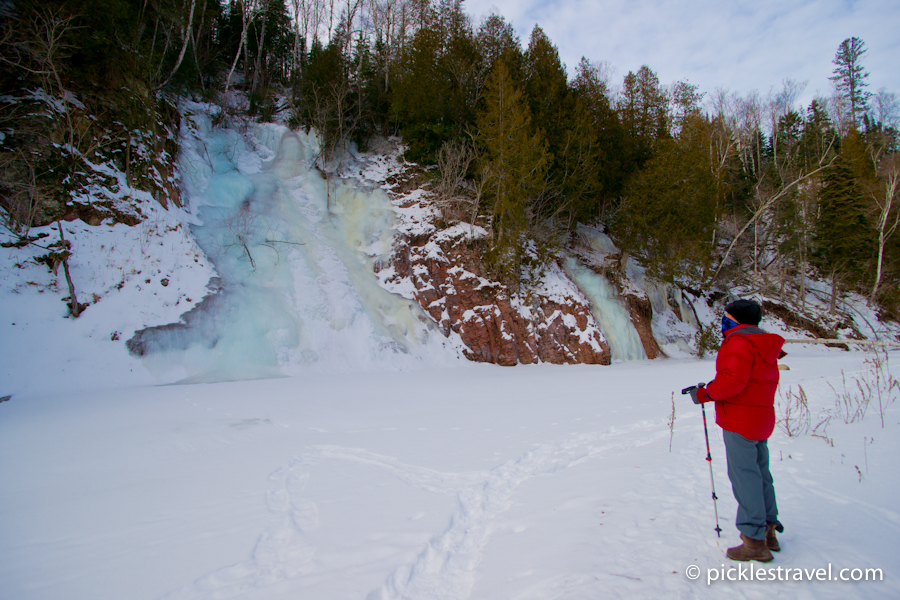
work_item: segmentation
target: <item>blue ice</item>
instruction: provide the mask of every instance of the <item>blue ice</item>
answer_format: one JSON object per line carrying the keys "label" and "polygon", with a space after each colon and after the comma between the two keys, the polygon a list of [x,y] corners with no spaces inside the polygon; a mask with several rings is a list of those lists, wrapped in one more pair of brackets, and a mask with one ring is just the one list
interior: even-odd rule
{"label": "blue ice", "polygon": [[623,361],[641,360],[647,358],[643,345],[631,319],[630,313],[619,297],[617,290],[604,275],[595,272],[583,264],[576,257],[568,256],[564,261],[564,270],[590,302],[592,313],[609,345],[613,359]]}
{"label": "blue ice", "polygon": [[[400,366],[444,345],[433,339],[431,321],[418,305],[380,287],[373,270],[376,262],[390,259],[395,212],[383,190],[362,190],[356,182],[321,173],[314,165],[316,138],[273,125],[259,126],[255,136],[241,134],[229,128],[212,128],[207,117],[193,116],[194,133],[185,136],[180,164],[184,191],[198,222],[190,230],[219,273],[206,298],[175,323],[141,330],[128,342],[129,351],[142,358],[151,372],[174,372],[184,381],[215,381],[272,377],[289,374],[311,365],[331,370]],[[266,164],[255,157],[267,152],[274,157]]]}

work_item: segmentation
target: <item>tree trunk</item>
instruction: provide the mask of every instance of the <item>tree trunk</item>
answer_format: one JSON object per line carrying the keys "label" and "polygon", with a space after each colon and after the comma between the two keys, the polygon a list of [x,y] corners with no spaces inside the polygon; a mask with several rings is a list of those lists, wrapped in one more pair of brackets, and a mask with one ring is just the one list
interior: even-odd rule
{"label": "tree trunk", "polygon": [[203,6],[201,10],[201,19],[196,36],[192,34],[191,41],[192,51],[194,58],[195,64],[197,68],[199,81],[202,92],[205,92],[205,85],[202,71],[197,53],[197,40],[202,32],[205,21],[205,15],[207,0],[204,0]]}
{"label": "tree trunk", "polygon": [[830,303],[830,314],[834,315],[836,310],[837,292],[837,269],[834,269],[832,273],[832,291]]}
{"label": "tree trunk", "polygon": [[189,43],[192,37],[192,23],[196,0],[191,0],[188,25],[186,29],[183,29],[183,44],[175,65],[172,71],[166,79],[161,83],[154,87],[154,90],[158,90],[166,86],[178,70],[182,62]]}
{"label": "tree trunk", "polygon": [[266,33],[268,10],[268,1],[262,7],[262,24],[257,51],[257,55],[254,69],[253,80],[251,88],[251,94],[255,94],[257,90],[259,82],[259,76],[262,69],[262,62],[264,51],[265,31]]}
{"label": "tree trunk", "polygon": [[[887,225],[893,203],[900,181],[900,168],[893,168],[888,176],[885,188],[884,204],[878,202],[880,210],[878,221],[878,254],[876,266],[876,277],[869,300],[870,305],[874,303],[878,292],[882,275],[884,252],[887,241],[893,234],[900,224],[900,212],[896,213],[894,223],[889,228]],[[895,163],[895,167],[900,166]]]}
{"label": "tree trunk", "polygon": [[237,0],[240,1],[242,21],[242,30],[241,39],[233,63],[226,79],[225,91],[224,92],[225,102],[228,103],[228,94],[232,77],[241,54],[242,49],[246,46],[247,30],[247,20],[245,0]]}
{"label": "tree trunk", "polygon": [[80,314],[81,310],[77,297],[74,285],[70,273],[68,265],[68,249],[71,245],[65,240],[61,223],[57,220],[57,224],[63,248],[63,256],[62,263],[69,293],[70,303],[70,309],[73,317],[78,318]]}

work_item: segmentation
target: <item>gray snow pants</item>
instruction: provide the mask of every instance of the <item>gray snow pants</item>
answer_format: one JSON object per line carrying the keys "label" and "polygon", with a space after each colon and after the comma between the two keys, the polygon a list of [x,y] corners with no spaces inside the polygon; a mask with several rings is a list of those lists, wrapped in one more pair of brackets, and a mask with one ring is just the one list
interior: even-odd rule
{"label": "gray snow pants", "polygon": [[749,440],[737,433],[723,430],[726,453],[728,475],[731,482],[734,495],[738,503],[737,517],[735,523],[739,531],[749,538],[760,540],[766,538],[766,523],[778,523],[778,513],[772,475],[769,469],[769,454],[766,440],[759,441]]}

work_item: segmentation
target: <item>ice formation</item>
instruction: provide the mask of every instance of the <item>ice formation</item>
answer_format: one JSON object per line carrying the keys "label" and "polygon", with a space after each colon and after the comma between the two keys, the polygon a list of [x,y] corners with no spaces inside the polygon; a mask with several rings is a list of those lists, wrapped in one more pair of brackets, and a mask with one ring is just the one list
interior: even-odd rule
{"label": "ice formation", "polygon": [[568,256],[564,261],[565,272],[575,283],[591,304],[591,311],[609,345],[614,360],[628,361],[646,359],[647,355],[637,331],[632,323],[629,311],[619,298],[618,292],[605,276],[592,270],[583,264],[576,257]]}
{"label": "ice formation", "polygon": [[[140,330],[128,343],[131,353],[143,357],[148,367],[158,372],[176,369],[186,381],[210,381],[279,376],[311,364],[330,369],[404,365],[404,355],[411,360],[439,350],[443,336],[431,334],[430,320],[418,305],[380,287],[373,266],[390,257],[395,213],[384,191],[360,189],[357,182],[326,175],[313,167],[317,139],[276,125],[257,125],[247,136],[229,128],[214,128],[206,114],[187,116],[190,131],[184,136],[180,168],[184,175],[183,188],[198,221],[192,226],[193,234],[216,268],[220,280],[211,282],[210,294],[178,323]],[[272,157],[266,165],[258,156],[262,154]]]}

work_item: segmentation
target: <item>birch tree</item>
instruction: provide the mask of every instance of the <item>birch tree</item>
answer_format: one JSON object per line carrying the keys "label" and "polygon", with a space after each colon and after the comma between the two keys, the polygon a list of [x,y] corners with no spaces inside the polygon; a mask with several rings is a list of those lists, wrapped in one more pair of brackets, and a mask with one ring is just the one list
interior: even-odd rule
{"label": "birch tree", "polygon": [[191,0],[187,24],[180,27],[182,35],[182,46],[171,73],[161,82],[154,86],[154,90],[159,90],[168,84],[177,72],[182,62],[189,44],[192,38],[193,28],[193,22],[196,0]]}
{"label": "birch tree", "polygon": [[[228,94],[230,87],[232,78],[242,51],[246,51],[248,26],[250,21],[249,14],[252,9],[254,0],[236,0],[231,6],[230,10],[234,10],[236,6],[240,6],[242,27],[239,45],[228,74],[226,78],[224,94],[225,102],[228,103]],[[248,1],[251,3],[248,7]]]}
{"label": "birch tree", "polygon": [[879,170],[879,184],[872,194],[874,200],[877,207],[875,225],[877,236],[877,252],[875,277],[869,299],[870,304],[875,303],[883,275],[883,268],[886,245],[895,232],[900,224],[900,211],[896,205],[900,188],[900,155],[894,153],[880,161]]}

